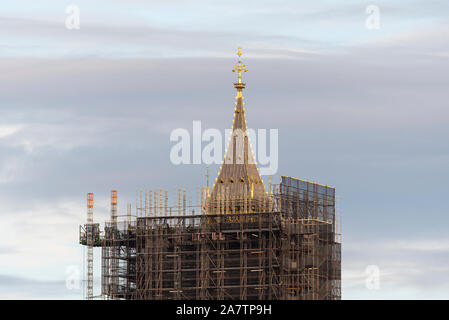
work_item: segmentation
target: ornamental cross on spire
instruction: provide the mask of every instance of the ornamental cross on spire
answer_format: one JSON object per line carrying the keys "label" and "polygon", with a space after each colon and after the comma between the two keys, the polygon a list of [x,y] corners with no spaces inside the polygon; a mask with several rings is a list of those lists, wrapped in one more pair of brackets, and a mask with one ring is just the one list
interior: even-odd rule
{"label": "ornamental cross on spire", "polygon": [[242,55],[241,48],[239,45],[237,54],[239,58],[239,59],[234,68],[232,71],[235,72],[237,69],[238,75],[238,83],[240,84],[242,83],[241,78],[241,73],[242,71],[247,72],[246,66],[244,65],[240,59],[241,55]]}

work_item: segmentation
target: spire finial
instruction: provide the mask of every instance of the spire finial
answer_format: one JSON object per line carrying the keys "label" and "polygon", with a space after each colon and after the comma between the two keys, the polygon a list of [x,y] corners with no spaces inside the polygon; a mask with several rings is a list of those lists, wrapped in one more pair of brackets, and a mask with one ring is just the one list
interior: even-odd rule
{"label": "spire finial", "polygon": [[246,66],[243,64],[240,58],[242,54],[240,45],[238,48],[237,56],[238,54],[238,59],[239,59],[234,68],[232,71],[235,72],[237,69],[238,75],[238,83],[240,84],[242,83],[241,78],[241,73],[242,71],[247,72]]}
{"label": "spire finial", "polygon": [[238,53],[237,54],[239,58],[239,62],[240,61],[240,57],[242,54],[241,50],[241,46],[238,46]]}

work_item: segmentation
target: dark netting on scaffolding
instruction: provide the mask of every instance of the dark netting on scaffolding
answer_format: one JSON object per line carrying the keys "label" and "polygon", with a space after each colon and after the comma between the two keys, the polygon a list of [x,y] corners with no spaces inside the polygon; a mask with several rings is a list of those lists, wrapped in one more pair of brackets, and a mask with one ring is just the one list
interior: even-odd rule
{"label": "dark netting on scaffolding", "polygon": [[102,250],[102,294],[112,299],[135,299],[136,283],[136,232],[135,221],[121,221],[119,222],[106,222]]}
{"label": "dark netting on scaffolding", "polygon": [[323,221],[327,221],[331,223],[335,223],[335,188],[297,179],[281,176],[280,192],[282,195],[282,203],[283,211],[293,218],[312,219],[318,219]]}
{"label": "dark netting on scaffolding", "polygon": [[283,234],[281,236],[283,248],[282,253],[284,271],[282,281],[288,285],[284,290],[284,299],[319,300],[329,299],[330,300],[341,299],[341,244],[337,242],[337,232],[335,212],[335,189],[331,187],[283,176],[279,187],[280,191],[280,197]]}
{"label": "dark netting on scaffolding", "polygon": [[279,216],[270,212],[256,213],[239,214],[230,219],[228,215],[179,216],[175,217],[142,217],[137,219],[137,299],[276,299],[280,299],[279,262],[276,251],[278,247],[273,245],[279,231]]}

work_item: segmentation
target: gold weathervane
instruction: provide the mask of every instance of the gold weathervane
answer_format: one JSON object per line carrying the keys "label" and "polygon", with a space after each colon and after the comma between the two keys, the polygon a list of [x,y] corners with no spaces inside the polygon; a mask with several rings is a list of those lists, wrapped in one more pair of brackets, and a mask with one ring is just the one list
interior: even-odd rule
{"label": "gold weathervane", "polygon": [[239,45],[237,54],[239,58],[239,59],[234,68],[232,71],[235,72],[237,69],[238,73],[238,83],[240,84],[242,83],[241,78],[241,73],[242,71],[247,72],[246,66],[244,65],[240,59],[241,55],[242,55],[241,48]]}

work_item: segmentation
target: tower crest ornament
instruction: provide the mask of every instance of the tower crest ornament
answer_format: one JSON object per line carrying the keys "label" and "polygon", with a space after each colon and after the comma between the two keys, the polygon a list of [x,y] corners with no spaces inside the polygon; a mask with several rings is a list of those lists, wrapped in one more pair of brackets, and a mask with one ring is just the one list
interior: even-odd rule
{"label": "tower crest ornament", "polygon": [[238,73],[238,84],[242,84],[242,71],[245,72],[247,72],[246,65],[243,64],[241,60],[241,54],[242,56],[241,48],[239,45],[237,54],[238,56],[238,61],[235,66],[233,70],[232,70],[233,72],[237,71]]}

